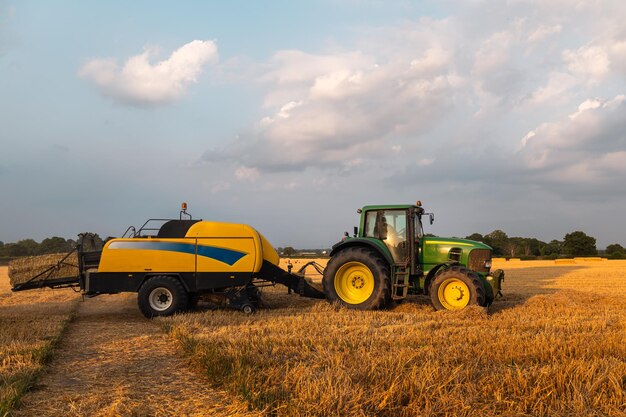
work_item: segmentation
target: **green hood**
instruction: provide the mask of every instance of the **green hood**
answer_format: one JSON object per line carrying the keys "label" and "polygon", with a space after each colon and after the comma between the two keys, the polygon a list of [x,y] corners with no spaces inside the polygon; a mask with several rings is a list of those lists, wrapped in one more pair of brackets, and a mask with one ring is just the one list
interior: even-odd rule
{"label": "green hood", "polygon": [[468,265],[469,253],[475,249],[480,249],[492,251],[491,247],[483,243],[466,239],[435,237],[425,237],[421,239],[420,260],[424,267],[424,271],[426,272],[436,265],[451,261],[451,255],[458,254],[458,262],[464,265]]}

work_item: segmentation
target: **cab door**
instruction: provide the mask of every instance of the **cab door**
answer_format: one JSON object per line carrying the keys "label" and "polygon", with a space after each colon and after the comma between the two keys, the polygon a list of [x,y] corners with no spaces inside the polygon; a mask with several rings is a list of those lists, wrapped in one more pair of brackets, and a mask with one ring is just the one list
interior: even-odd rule
{"label": "cab door", "polygon": [[368,212],[366,216],[365,233],[365,237],[373,237],[382,240],[389,250],[396,264],[407,264],[409,261],[409,244],[407,241],[408,230],[407,223],[407,210],[399,209],[389,209]]}

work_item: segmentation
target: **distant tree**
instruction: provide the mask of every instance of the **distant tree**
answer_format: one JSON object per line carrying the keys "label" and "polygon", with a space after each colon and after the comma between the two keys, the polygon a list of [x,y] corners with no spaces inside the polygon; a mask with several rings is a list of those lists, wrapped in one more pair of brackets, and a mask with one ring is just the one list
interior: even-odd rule
{"label": "distant tree", "polygon": [[520,239],[518,238],[511,238],[504,243],[504,254],[511,257],[516,257],[520,256],[521,250]]}
{"label": "distant tree", "polygon": [[438,236],[431,233],[427,233],[422,236],[424,237],[436,237]]}
{"label": "distant tree", "polygon": [[35,240],[31,239],[25,239],[17,242],[16,244],[18,247],[18,252],[23,254],[20,256],[32,256],[38,253],[39,244]]}
{"label": "distant tree", "polygon": [[290,256],[294,256],[296,254],[296,250],[292,247],[288,246],[284,248],[283,247],[282,255],[290,257]]}
{"label": "distant tree", "polygon": [[570,256],[578,256],[597,255],[596,239],[587,235],[581,231],[575,231],[565,235],[563,243],[563,249],[564,253]]}
{"label": "distant tree", "polygon": [[37,252],[38,246],[37,242],[32,239],[26,239],[16,242],[18,243],[9,243],[4,245],[3,251],[5,256],[9,257],[30,256],[35,255]]}
{"label": "distant tree", "polygon": [[563,244],[564,243],[557,240],[553,240],[548,243],[544,245],[541,251],[541,255],[543,256],[556,257],[562,253],[562,248]]}
{"label": "distant tree", "polygon": [[608,256],[615,259],[621,259],[626,257],[626,249],[619,244],[615,243],[615,244],[608,245],[605,251],[607,256]]}
{"label": "distant tree", "polygon": [[59,253],[67,252],[72,249],[73,245],[69,245],[65,239],[61,237],[54,236],[54,237],[44,239],[39,245],[38,254],[42,254]]}
{"label": "distant tree", "polygon": [[496,230],[484,236],[484,243],[492,247],[494,251],[494,255],[501,256],[505,255],[507,252],[507,246],[509,242],[509,239],[506,233],[501,230]]}
{"label": "distant tree", "polygon": [[534,238],[513,237],[509,239],[510,244],[514,243],[516,247],[516,251],[518,256],[537,256],[541,255],[541,249],[546,245],[546,243]]}
{"label": "distant tree", "polygon": [[464,238],[466,239],[481,242],[483,242],[484,238],[482,234],[478,233],[474,233]]}

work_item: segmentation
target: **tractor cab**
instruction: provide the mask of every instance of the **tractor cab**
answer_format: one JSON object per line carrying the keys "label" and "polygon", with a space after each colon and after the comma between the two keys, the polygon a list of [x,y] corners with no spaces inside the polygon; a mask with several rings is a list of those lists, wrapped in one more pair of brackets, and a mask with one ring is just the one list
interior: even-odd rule
{"label": "tractor cab", "polygon": [[421,239],[424,235],[422,216],[428,214],[432,223],[434,219],[433,213],[425,213],[419,200],[416,205],[376,206],[366,206],[357,211],[361,214],[361,225],[358,237],[363,238],[376,239],[382,241],[391,255],[393,262],[410,268],[412,274],[418,273],[415,260],[418,259]]}

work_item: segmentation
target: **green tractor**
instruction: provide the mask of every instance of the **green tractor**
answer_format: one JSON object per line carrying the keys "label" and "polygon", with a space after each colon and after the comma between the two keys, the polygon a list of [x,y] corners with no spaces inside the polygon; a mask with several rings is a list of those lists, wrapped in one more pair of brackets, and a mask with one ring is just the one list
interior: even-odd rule
{"label": "green tractor", "polygon": [[500,291],[505,272],[499,269],[491,271],[492,248],[482,243],[464,239],[433,237],[425,237],[421,219],[426,216],[433,224],[434,214],[425,212],[419,201],[414,205],[386,205],[366,206],[357,211],[361,216],[359,229],[355,228],[353,237],[346,232],[342,241],[333,246],[330,260],[324,271],[323,282],[324,291],[329,302],[336,302],[349,308],[366,310],[384,308],[393,302],[406,299],[409,294],[422,294],[429,295],[433,305],[438,310],[446,309],[451,310],[461,309],[469,305],[489,306]]}

